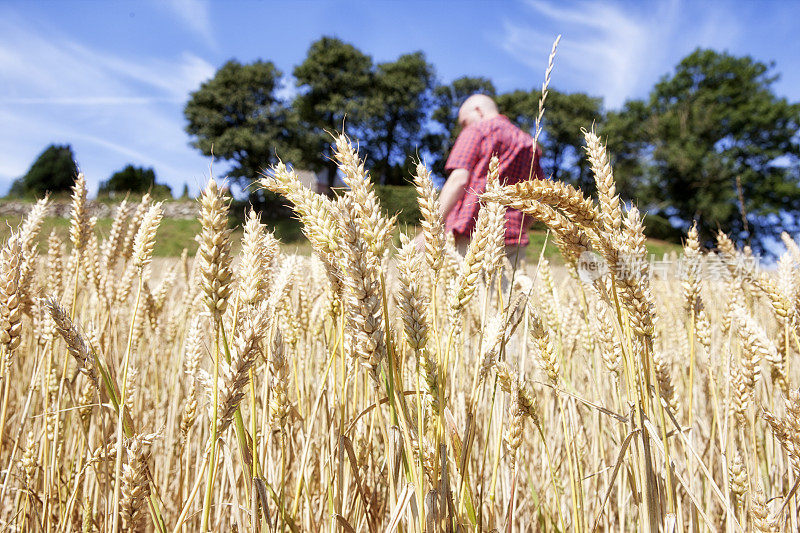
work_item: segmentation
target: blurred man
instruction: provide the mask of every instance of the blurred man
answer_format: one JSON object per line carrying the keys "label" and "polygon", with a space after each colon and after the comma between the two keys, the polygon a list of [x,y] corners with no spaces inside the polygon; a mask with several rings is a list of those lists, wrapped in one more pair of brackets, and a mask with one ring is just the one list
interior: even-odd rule
{"label": "blurred man", "polygon": [[[499,174],[501,183],[510,184],[529,179],[543,179],[543,173],[539,163],[541,151],[537,146],[534,159],[532,137],[511,123],[508,118],[500,114],[494,101],[486,95],[476,94],[469,97],[461,106],[458,117],[459,124],[462,128],[445,164],[445,169],[449,174],[440,194],[440,201],[446,229],[453,232],[458,250],[464,254],[475,226],[480,205],[479,196],[486,188],[489,163],[493,154],[499,157]],[[523,214],[516,210],[507,209],[505,239],[507,258],[515,265],[518,256],[522,251],[521,259],[528,244],[527,230],[531,221],[529,217],[523,221]]]}

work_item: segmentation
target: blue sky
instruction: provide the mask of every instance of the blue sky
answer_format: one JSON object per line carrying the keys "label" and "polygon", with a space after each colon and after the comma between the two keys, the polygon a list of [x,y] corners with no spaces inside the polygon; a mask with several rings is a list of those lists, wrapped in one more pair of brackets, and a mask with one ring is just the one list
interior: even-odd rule
{"label": "blue sky", "polygon": [[[696,46],[710,47],[773,62],[781,78],[774,88],[779,95],[800,102],[800,1],[698,2],[671,0],[652,2],[606,2],[522,0],[513,2],[462,1],[282,2],[254,1],[209,2],[188,0],[136,1],[3,1],[0,14],[0,194],[25,170],[48,143],[70,143],[92,189],[128,163],[154,167],[159,180],[179,192],[186,182],[194,192],[209,175],[209,161],[189,146],[182,111],[187,95],[230,57],[246,62],[258,59],[272,60],[286,75],[303,59],[311,42],[323,35],[333,35],[352,43],[378,61],[392,60],[402,53],[423,50],[443,82],[465,74],[492,78],[500,91],[540,86],[551,44],[557,34],[563,34],[551,85],[564,91],[581,91],[604,98],[608,108],[618,108],[626,99],[646,96],[653,84]],[[224,173],[225,165],[218,162],[214,174]],[[292,95],[292,80],[281,92]]]}

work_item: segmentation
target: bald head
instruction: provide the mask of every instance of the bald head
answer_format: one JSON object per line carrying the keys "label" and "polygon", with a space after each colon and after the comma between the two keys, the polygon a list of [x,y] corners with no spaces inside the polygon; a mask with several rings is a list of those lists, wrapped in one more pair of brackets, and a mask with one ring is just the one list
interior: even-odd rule
{"label": "bald head", "polygon": [[482,94],[473,94],[465,100],[459,110],[458,119],[460,126],[465,127],[486,120],[493,118],[499,114],[497,106],[493,100],[489,96]]}

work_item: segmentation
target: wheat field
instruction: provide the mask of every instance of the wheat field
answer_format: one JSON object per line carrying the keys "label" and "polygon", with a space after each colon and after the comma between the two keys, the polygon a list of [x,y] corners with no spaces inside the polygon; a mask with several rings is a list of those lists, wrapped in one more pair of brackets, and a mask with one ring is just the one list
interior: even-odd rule
{"label": "wheat field", "polygon": [[[423,216],[420,237],[400,235],[380,207],[362,161],[347,137],[337,135],[333,149],[348,188],[332,198],[304,189],[290,168],[280,163],[267,172],[260,186],[283,195],[294,207],[314,252],[311,257],[288,255],[252,212],[246,216],[240,253],[232,257],[226,193],[212,177],[198,199],[199,249],[196,258],[151,259],[162,208],[148,198],[120,205],[108,236],[102,239],[85,213],[86,185],[82,175],[75,182],[69,243],[52,234],[45,251],[35,245],[48,200],[39,201],[0,251],[0,327],[3,354],[0,459],[0,529],[7,531],[685,531],[797,531],[797,481],[800,477],[800,396],[796,366],[800,248],[785,234],[786,252],[775,271],[761,270],[721,232],[714,251],[702,250],[694,228],[686,236],[683,256],[667,274],[655,273],[646,255],[642,215],[620,203],[605,148],[594,131],[584,133],[598,194],[593,200],[567,184],[544,181],[505,186],[493,163],[473,239],[463,258],[445,234],[430,174],[420,163],[413,178]],[[504,258],[504,209],[516,208],[545,223],[564,260],[563,267],[543,260],[513,266]]]}

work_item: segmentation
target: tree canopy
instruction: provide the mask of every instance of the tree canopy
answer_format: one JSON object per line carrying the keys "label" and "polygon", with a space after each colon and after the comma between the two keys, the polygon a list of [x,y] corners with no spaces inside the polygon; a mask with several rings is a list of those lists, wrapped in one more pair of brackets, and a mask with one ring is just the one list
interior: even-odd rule
{"label": "tree canopy", "polygon": [[[594,184],[583,149],[584,139],[581,129],[590,127],[594,123],[602,121],[602,100],[582,93],[564,93],[550,88],[546,101],[546,109],[542,126],[543,133],[539,139],[542,150],[542,167],[545,174],[553,179],[568,181],[583,188],[588,193],[593,192]],[[519,90],[500,95],[497,99],[499,110],[522,128],[533,134],[541,94],[539,90],[526,91]]]}
{"label": "tree canopy", "polygon": [[280,85],[282,73],[270,61],[258,61],[245,65],[231,59],[219,69],[213,78],[203,83],[198,90],[192,93],[183,111],[188,122],[186,130],[193,138],[192,145],[197,148],[205,155],[213,155],[233,163],[229,176],[236,178],[244,185],[257,178],[262,168],[276,161],[277,155],[296,160],[301,156],[302,139],[295,115],[275,93]]}
{"label": "tree canopy", "polygon": [[40,197],[49,192],[56,193],[70,190],[78,173],[78,169],[71,145],[59,145],[51,144],[37,157],[25,175],[19,178],[13,182],[8,195],[14,197]]}
{"label": "tree canopy", "polygon": [[101,195],[109,195],[115,193],[142,193],[149,192],[155,197],[171,197],[171,189],[168,185],[156,183],[156,176],[153,168],[138,167],[128,163],[127,166],[111,175],[109,179],[100,184],[98,193]]}
{"label": "tree canopy", "polygon": [[431,115],[432,121],[438,126],[436,131],[431,131],[424,137],[423,144],[427,149],[429,156],[429,163],[436,174],[443,175],[446,156],[452,147],[459,132],[458,123],[458,110],[466,98],[473,94],[485,94],[492,97],[496,96],[496,89],[492,81],[487,78],[465,76],[455,79],[451,84],[438,84],[433,91],[433,109]]}
{"label": "tree canopy", "polygon": [[402,184],[407,178],[408,159],[415,153],[422,141],[424,123],[429,108],[434,77],[433,67],[427,62],[422,52],[401,55],[396,61],[379,64],[375,71],[375,81],[366,103],[366,110],[368,117],[365,121],[366,133],[364,137],[366,153],[372,161],[372,173],[384,184]]}
{"label": "tree canopy", "polygon": [[299,115],[303,128],[310,137],[309,149],[304,160],[316,170],[327,169],[328,186],[334,185],[336,166],[330,150],[331,133],[338,131],[353,132],[363,127],[363,122],[366,116],[366,102],[374,82],[372,58],[351,45],[333,37],[323,37],[312,44],[304,61],[293,70],[299,92],[292,105]]}
{"label": "tree canopy", "polygon": [[[697,220],[701,237],[709,241],[720,227],[741,243],[750,241],[759,248],[764,237],[776,237],[782,229],[797,230],[800,211],[800,104],[792,104],[774,94],[772,86],[777,77],[770,66],[751,58],[698,49],[680,62],[673,74],[663,77],[655,86],[646,105],[631,101],[621,113],[612,116],[610,131],[619,136],[620,154],[627,161],[617,170],[637,172],[640,176],[625,176],[630,185],[627,192],[650,213],[678,222],[678,228],[685,229],[692,220]],[[610,142],[612,155],[616,150],[613,137]]]}
{"label": "tree canopy", "polygon": [[[708,241],[718,227],[732,232],[738,243],[773,236],[782,229],[799,230],[800,202],[800,105],[775,95],[773,66],[748,58],[698,48],[658,82],[647,99],[627,101],[619,110],[604,110],[601,97],[549,89],[540,142],[543,151],[542,166],[547,176],[582,187],[588,195],[594,192],[594,184],[585,155],[582,128],[595,127],[607,142],[619,191],[625,203],[635,203],[646,213],[649,233],[678,241],[694,218],[698,222],[702,237]],[[287,79],[269,60],[243,65],[232,59],[192,95],[184,110],[195,148],[233,162],[232,175],[247,183],[279,155],[296,166],[321,172],[332,187],[337,173],[330,148],[332,132],[343,131],[359,141],[375,181],[388,184],[406,184],[411,158],[421,157],[442,177],[444,162],[459,131],[457,120],[459,107],[470,94],[483,93],[495,98],[501,111],[522,128],[533,133],[540,95],[539,89],[498,92],[492,80],[482,77],[461,76],[447,83],[440,80],[422,52],[403,54],[393,60],[375,63],[370,55],[335,37],[323,37],[311,44],[303,61],[293,69],[293,79]],[[297,90],[291,100],[278,97],[279,88],[293,83]]]}

